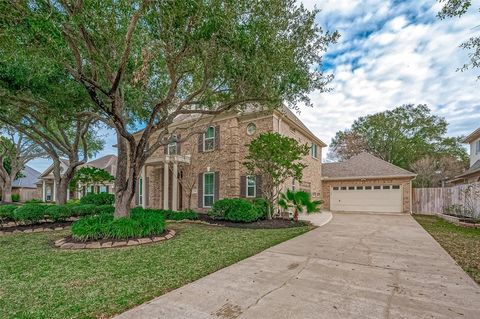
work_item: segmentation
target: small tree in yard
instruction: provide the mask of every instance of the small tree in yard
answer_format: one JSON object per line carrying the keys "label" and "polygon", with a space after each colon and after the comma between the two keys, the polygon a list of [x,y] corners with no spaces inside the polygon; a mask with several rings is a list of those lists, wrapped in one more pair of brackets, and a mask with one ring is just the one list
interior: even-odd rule
{"label": "small tree in yard", "polygon": [[111,182],[115,179],[110,173],[103,169],[94,167],[90,167],[86,166],[88,167],[83,167],[76,171],[74,176],[70,182],[70,189],[74,190],[79,186],[93,186],[104,185]]}
{"label": "small tree in yard", "polygon": [[46,152],[32,141],[27,138],[21,133],[16,133],[9,128],[3,129],[4,136],[0,136],[0,181],[2,192],[2,201],[8,203],[12,202],[12,184],[15,179],[21,177],[21,172],[27,162],[37,158],[46,156]]}
{"label": "small tree in yard", "polygon": [[287,179],[292,178],[298,180],[302,180],[302,171],[307,165],[301,162],[302,157],[309,154],[310,147],[307,145],[300,145],[295,139],[284,136],[278,133],[269,132],[261,134],[248,145],[249,153],[246,157],[246,161],[243,164],[251,175],[262,175],[262,193],[265,199],[270,203],[267,215],[267,219],[271,219],[273,215],[273,208],[279,193],[280,187]]}
{"label": "small tree in yard", "polygon": [[280,198],[278,202],[279,206],[286,210],[293,207],[294,213],[293,219],[298,222],[298,214],[304,210],[308,213],[312,213],[320,211],[319,206],[323,203],[321,200],[317,201],[312,201],[310,194],[304,191],[296,191],[288,190],[284,193],[280,194]]}

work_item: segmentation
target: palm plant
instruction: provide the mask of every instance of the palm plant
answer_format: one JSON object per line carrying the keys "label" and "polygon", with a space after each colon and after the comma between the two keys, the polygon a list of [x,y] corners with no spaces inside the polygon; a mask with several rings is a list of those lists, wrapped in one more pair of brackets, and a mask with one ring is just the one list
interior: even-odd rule
{"label": "palm plant", "polygon": [[280,194],[280,198],[278,202],[279,206],[286,210],[293,207],[294,213],[294,220],[298,222],[298,213],[304,210],[308,213],[312,213],[320,211],[319,206],[324,202],[320,200],[314,201],[311,200],[310,194],[304,191],[297,191],[287,190],[286,193]]}

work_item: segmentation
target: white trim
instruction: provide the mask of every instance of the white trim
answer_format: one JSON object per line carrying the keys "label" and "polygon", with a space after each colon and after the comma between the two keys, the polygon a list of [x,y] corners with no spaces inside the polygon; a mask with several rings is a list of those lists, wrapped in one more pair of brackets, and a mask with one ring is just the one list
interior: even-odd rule
{"label": "white trim", "polygon": [[364,180],[371,179],[390,179],[409,178],[413,178],[417,176],[417,174],[413,174],[411,175],[389,175],[369,176],[358,176],[338,177],[322,177],[321,180],[324,181],[328,181],[347,180],[351,180],[366,179]]}
{"label": "white trim", "polygon": [[[256,198],[256,192],[257,184],[255,175],[247,175],[245,181],[246,179],[246,189],[245,196],[248,198]],[[249,191],[248,193],[249,186],[248,181],[249,183],[249,177],[251,180],[252,178],[254,183],[253,188],[253,196],[249,196]]]}
{"label": "white trim", "polygon": [[213,177],[213,193],[211,194],[207,194],[207,196],[211,196],[213,197],[212,204],[215,200],[215,172],[204,172],[203,175],[203,181],[202,179],[203,184],[202,203],[204,208],[210,208],[213,206],[209,206],[205,205],[205,198],[206,194],[205,193],[205,176],[208,175],[212,175]]}

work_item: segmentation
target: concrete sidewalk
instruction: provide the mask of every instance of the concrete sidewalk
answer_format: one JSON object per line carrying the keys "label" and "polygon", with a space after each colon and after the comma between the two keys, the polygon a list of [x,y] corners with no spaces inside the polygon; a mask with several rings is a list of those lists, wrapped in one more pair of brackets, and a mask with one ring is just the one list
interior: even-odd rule
{"label": "concrete sidewalk", "polygon": [[121,315],[116,318],[221,318],[225,319],[236,318],[381,318],[480,318],[480,288],[411,216],[355,214],[335,214],[331,222],[308,233],[283,243],[146,303]]}

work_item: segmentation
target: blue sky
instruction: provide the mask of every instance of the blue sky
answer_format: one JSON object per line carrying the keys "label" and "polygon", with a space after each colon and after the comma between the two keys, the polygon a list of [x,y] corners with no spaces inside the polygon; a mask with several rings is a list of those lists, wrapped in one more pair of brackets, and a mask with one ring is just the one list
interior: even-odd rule
{"label": "blue sky", "polygon": [[[479,20],[480,14],[477,10],[480,6],[480,0],[474,0],[471,10],[464,17],[445,20],[437,20],[436,15],[441,7],[436,1],[360,0],[326,0],[322,1],[304,0],[303,4],[309,8],[316,6],[322,10],[317,19],[318,23],[327,30],[339,30],[341,37],[336,45],[331,47],[325,57],[323,71],[335,74],[335,78],[331,84],[332,92],[324,93],[312,92],[311,97],[314,108],[302,107],[299,116],[310,129],[328,145],[336,132],[349,127],[357,117],[394,108],[405,103],[428,104],[434,114],[445,117],[450,124],[448,134],[453,135],[468,134],[480,125],[480,104],[477,93],[480,88],[480,82],[475,79],[480,74],[479,70],[471,70],[464,72],[456,72],[468,59],[468,52],[458,46],[471,36],[480,34]],[[98,156],[114,153],[115,137],[110,131],[103,132],[106,142],[106,147]],[[39,159],[28,164],[40,171],[49,166],[49,160]]]}

